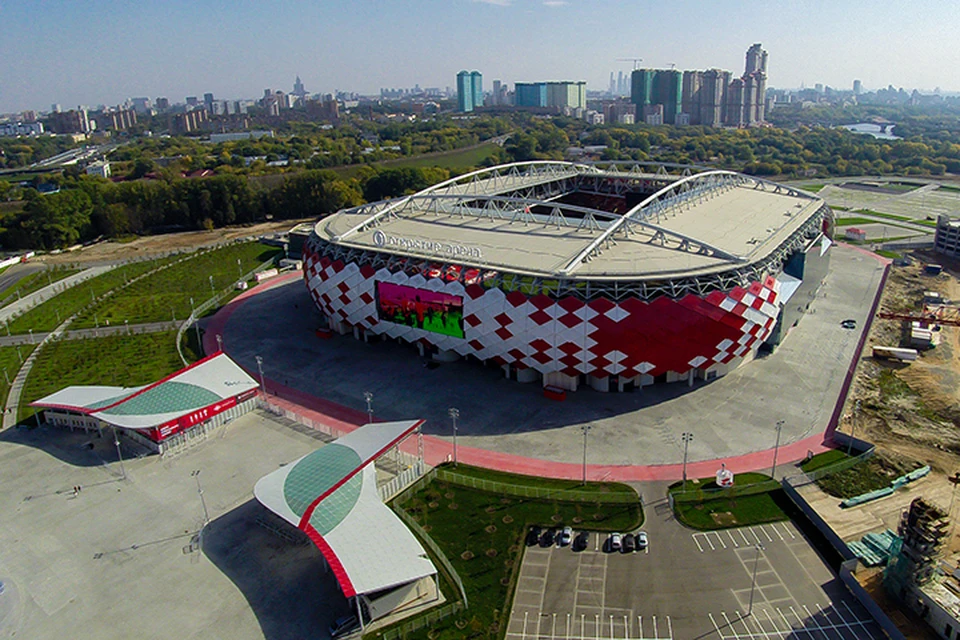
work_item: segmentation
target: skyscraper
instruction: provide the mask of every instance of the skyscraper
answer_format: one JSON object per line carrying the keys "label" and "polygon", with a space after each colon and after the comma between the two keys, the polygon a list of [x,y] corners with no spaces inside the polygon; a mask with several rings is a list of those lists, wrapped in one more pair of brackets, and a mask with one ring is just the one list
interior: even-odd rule
{"label": "skyscraper", "polygon": [[765,96],[767,72],[767,62],[768,54],[762,47],[760,43],[755,43],[746,51],[745,69],[743,77],[743,93],[742,124],[751,125],[763,122],[765,117]]}
{"label": "skyscraper", "polygon": [[470,72],[463,70],[457,74],[457,86],[458,110],[462,112],[472,112],[474,108],[483,104],[482,80],[482,76],[479,71]]}
{"label": "skyscraper", "polygon": [[856,78],[853,82],[853,93],[856,95],[860,95],[862,92],[862,81]]}
{"label": "skyscraper", "polygon": [[292,94],[301,98],[306,97],[306,92],[303,84],[299,75],[297,75],[295,81],[293,88]]}
{"label": "skyscraper", "polygon": [[470,75],[471,76],[472,96],[474,107],[478,107],[483,105],[482,75],[479,71],[473,70]]}

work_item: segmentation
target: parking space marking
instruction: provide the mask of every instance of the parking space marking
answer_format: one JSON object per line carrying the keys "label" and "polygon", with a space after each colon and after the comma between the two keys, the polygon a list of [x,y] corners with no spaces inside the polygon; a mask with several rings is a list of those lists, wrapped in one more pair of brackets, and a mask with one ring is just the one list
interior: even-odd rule
{"label": "parking space marking", "polygon": [[[783,608],[775,607],[776,617],[766,608],[755,608],[752,616],[748,616],[738,613],[734,616],[728,616],[723,610],[719,614],[725,624],[721,625],[712,613],[707,614],[719,640],[784,640],[791,638],[810,640],[829,640],[853,638],[857,640],[873,639],[881,637],[880,632],[869,619],[860,619],[845,602],[841,601],[850,618],[842,614],[838,605],[831,603],[825,611],[819,604],[814,604],[819,616],[815,615],[807,605],[798,605],[808,616],[804,619],[793,605]],[[839,621],[832,619],[831,612],[838,617]]]}
{"label": "parking space marking", "polygon": [[693,534],[693,539],[695,542],[700,552],[703,553],[704,551],[696,535],[697,534]]}
{"label": "parking space marking", "polygon": [[746,537],[743,532],[743,529],[739,529],[737,530],[743,540],[745,545],[750,545],[749,541]]}
{"label": "parking space marking", "polygon": [[739,546],[738,542],[736,540],[733,536],[731,531],[727,530],[726,532],[735,548],[738,548]]}

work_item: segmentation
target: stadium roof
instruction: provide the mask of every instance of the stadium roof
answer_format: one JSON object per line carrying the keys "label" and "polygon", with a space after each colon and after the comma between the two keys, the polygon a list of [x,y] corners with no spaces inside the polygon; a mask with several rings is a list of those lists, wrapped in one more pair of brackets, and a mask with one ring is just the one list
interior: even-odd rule
{"label": "stadium roof", "polygon": [[306,533],[321,551],[338,580],[345,597],[373,592],[407,583],[437,573],[417,539],[382,501],[377,490],[376,471],[371,462],[413,433],[424,421],[406,421],[369,424],[261,478],[255,486],[254,493],[260,503]]}
{"label": "stadium roof", "polygon": [[[543,162],[508,165],[483,170],[432,187],[412,196],[344,210],[319,222],[314,230],[322,241],[346,247],[460,263],[465,265],[543,277],[602,279],[691,276],[718,272],[763,260],[801,231],[820,228],[810,223],[825,204],[817,196],[750,176],[726,171],[708,171],[686,176],[603,170],[583,165]],[[559,202],[563,194],[575,191],[586,179],[592,185],[614,182],[652,185],[656,191],[625,213],[619,214]]]}
{"label": "stadium roof", "polygon": [[150,385],[129,388],[108,386],[70,386],[31,403],[33,407],[66,410],[90,415],[115,426],[132,429],[149,429],[257,388],[257,382],[221,351]]}

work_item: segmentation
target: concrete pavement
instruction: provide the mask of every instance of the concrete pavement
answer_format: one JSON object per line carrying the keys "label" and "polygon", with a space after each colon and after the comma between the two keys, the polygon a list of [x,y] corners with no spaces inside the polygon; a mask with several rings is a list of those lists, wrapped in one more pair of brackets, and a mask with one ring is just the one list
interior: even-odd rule
{"label": "concrete pavement", "polygon": [[[261,355],[268,389],[317,414],[348,425],[365,423],[363,391],[372,391],[375,418],[385,420],[416,417],[427,419],[425,444],[428,460],[438,461],[452,454],[447,407],[459,407],[459,459],[500,469],[578,478],[582,472],[583,436],[579,425],[592,424],[587,444],[588,476],[595,479],[642,480],[680,478],[683,453],[680,434],[686,430],[695,433],[689,448],[690,475],[711,475],[723,461],[736,471],[767,467],[772,461],[776,419],[785,419],[779,461],[786,462],[822,449],[823,433],[834,422],[847,379],[858,358],[861,337],[888,262],[855,247],[837,246],[822,295],[811,303],[811,310],[774,353],[748,364],[718,380],[688,389],[686,384],[656,385],[631,394],[603,394],[584,388],[560,404],[543,398],[538,388],[502,379],[498,370],[470,362],[447,363],[435,369],[425,369],[412,346],[385,341],[369,345],[341,335],[325,340],[313,336],[320,317],[297,275],[277,280],[239,297],[208,322],[205,349],[216,349],[215,334],[222,334],[226,351],[256,376],[256,356]],[[857,320],[858,330],[841,329],[840,321],[849,318]]]}
{"label": "concrete pavement", "polygon": [[[61,339],[68,340],[105,337],[115,335],[149,333],[177,330],[181,322],[166,321],[162,322],[144,323],[129,325],[116,325],[85,329],[71,330],[63,332]],[[4,335],[0,336],[0,346],[7,346],[33,344],[37,344],[43,341],[51,333],[45,332],[41,333],[27,334]]]}

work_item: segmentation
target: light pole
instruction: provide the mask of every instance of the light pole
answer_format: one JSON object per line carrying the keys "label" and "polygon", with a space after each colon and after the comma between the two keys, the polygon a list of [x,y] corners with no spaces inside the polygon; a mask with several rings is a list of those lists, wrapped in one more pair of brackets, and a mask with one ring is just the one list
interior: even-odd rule
{"label": "light pole", "polygon": [[203,528],[209,524],[209,517],[200,480],[200,476],[201,470],[198,469],[191,472],[191,476],[196,479],[197,489],[203,510],[204,515]]}
{"label": "light pole", "polygon": [[582,475],[582,484],[586,485],[586,478],[587,470],[586,466],[587,456],[587,434],[592,429],[592,425],[588,424],[584,424],[579,426],[583,434],[583,452]]}
{"label": "light pole", "polygon": [[130,335],[130,331],[129,327],[128,320],[125,319],[124,322],[125,330],[127,335]]}
{"label": "light pole", "polygon": [[852,455],[852,448],[856,424],[856,423],[859,418],[861,407],[861,401],[858,399],[855,404],[853,419],[851,421],[851,429],[850,440],[848,444],[848,456]]}
{"label": "light pole", "polygon": [[238,273],[240,278],[242,279],[243,275],[242,267],[241,266],[241,259],[237,258]]}
{"label": "light pole", "polygon": [[125,468],[123,463],[122,454],[117,432],[116,427],[113,427],[114,442],[117,452],[121,470],[122,478],[125,481],[127,477],[125,472]]}
{"label": "light pole", "polygon": [[953,484],[951,495],[950,506],[949,506],[947,515],[950,520],[950,529],[948,535],[948,541],[947,546],[949,547],[950,543],[952,540],[955,522],[952,516],[957,484],[960,484],[960,472],[956,472],[953,477],[948,477],[947,480]]}
{"label": "light pole", "polygon": [[781,435],[781,431],[784,424],[784,420],[778,420],[775,427],[776,431],[776,441],[773,458],[773,462],[771,472],[771,478],[775,478],[775,472]]}
{"label": "light pole", "polygon": [[756,584],[756,580],[760,553],[764,548],[761,544],[756,544],[756,550],[755,563],[753,572],[752,583],[749,600],[748,609],[746,615],[749,616],[752,614],[752,608]]}
{"label": "light pole", "polygon": [[30,335],[30,344],[33,345],[34,343],[33,333],[32,328],[30,329],[28,329],[28,331]]}
{"label": "light pole", "polygon": [[209,277],[209,281],[212,295],[215,295],[215,291],[214,284],[213,276],[212,273]]}
{"label": "light pole", "polygon": [[368,391],[364,391],[363,395],[367,405],[367,411],[369,420],[369,424],[374,422],[374,418],[372,405],[372,401],[374,396],[372,392]]}
{"label": "light pole", "polygon": [[454,466],[457,466],[458,459],[457,454],[457,419],[460,415],[459,409],[451,407],[448,411],[448,413],[452,420],[453,428],[453,458]]}
{"label": "light pole", "polygon": [[260,379],[261,387],[261,391],[264,396],[266,396],[266,393],[264,380],[263,367],[262,368],[263,359],[261,356],[257,355],[255,359],[257,363]]}
{"label": "light pole", "polygon": [[222,338],[221,334],[216,334],[216,339],[218,346],[218,352],[222,352]]}
{"label": "light pole", "polygon": [[686,468],[688,455],[688,447],[693,438],[693,434],[689,432],[682,432],[681,437],[684,446],[682,479],[683,481],[683,491],[685,491],[687,478]]}

